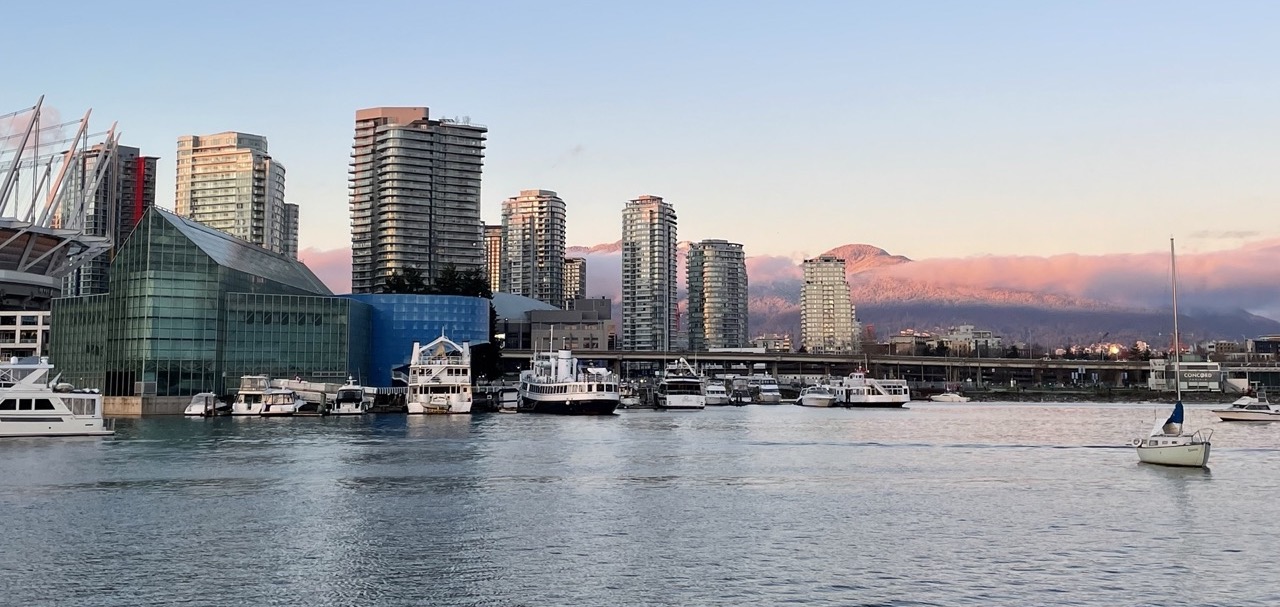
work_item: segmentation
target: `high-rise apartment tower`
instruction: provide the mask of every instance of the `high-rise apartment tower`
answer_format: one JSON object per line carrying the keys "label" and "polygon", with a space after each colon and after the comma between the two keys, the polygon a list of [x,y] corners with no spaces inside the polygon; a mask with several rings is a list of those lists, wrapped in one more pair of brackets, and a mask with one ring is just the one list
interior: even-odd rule
{"label": "high-rise apartment tower", "polygon": [[383,107],[357,110],[349,184],[352,231],[352,289],[354,293],[381,292],[388,276],[409,267],[416,267],[429,283],[447,266],[466,271],[483,268],[485,255],[480,214],[481,177],[487,128],[469,123],[469,119],[430,119],[427,107]]}
{"label": "high-rise apartment tower", "polygon": [[101,162],[106,162],[99,187],[94,195],[85,203],[84,233],[93,236],[106,236],[112,239],[111,249],[77,268],[63,279],[63,295],[68,297],[106,293],[108,289],[110,263],[145,211],[155,204],[156,157],[141,156],[137,147],[116,146],[114,155],[107,152],[103,145],[99,144],[87,150],[73,169],[72,183],[81,184],[91,181]]}
{"label": "high-rise apartment tower", "polygon": [[801,346],[811,353],[831,353],[854,352],[858,344],[855,333],[855,317],[845,270],[845,259],[829,256],[822,256],[817,258],[804,260],[802,265],[804,280],[801,296]]}
{"label": "high-rise apartment tower", "polygon": [[569,303],[575,299],[581,299],[586,297],[586,259],[581,257],[565,257],[564,262],[564,309],[570,309]]}
{"label": "high-rise apartment tower", "polygon": [[224,132],[210,135],[180,137],[178,141],[175,209],[177,213],[241,239],[276,252],[284,251],[284,228],[285,168],[269,155],[266,137],[236,132]]}
{"label": "high-rise apartment tower", "polygon": [[622,332],[619,340],[621,349],[635,351],[670,351],[675,340],[677,327],[677,218],[673,206],[660,197],[645,195],[628,202],[623,211],[622,264]]}
{"label": "high-rise apartment tower", "polygon": [[553,190],[522,190],[520,194],[503,202],[502,211],[502,225],[503,231],[501,291],[529,297],[559,307],[564,306],[564,258],[566,231],[566,205]]}
{"label": "high-rise apartment tower", "polygon": [[687,263],[689,348],[696,351],[714,348],[740,348],[748,346],[748,282],[745,263],[745,256],[742,245],[712,238],[693,244],[688,252]]}
{"label": "high-rise apartment tower", "polygon": [[485,225],[483,229],[484,239],[485,261],[486,275],[491,291],[500,292],[502,259],[501,257],[503,228],[501,224],[496,225]]}

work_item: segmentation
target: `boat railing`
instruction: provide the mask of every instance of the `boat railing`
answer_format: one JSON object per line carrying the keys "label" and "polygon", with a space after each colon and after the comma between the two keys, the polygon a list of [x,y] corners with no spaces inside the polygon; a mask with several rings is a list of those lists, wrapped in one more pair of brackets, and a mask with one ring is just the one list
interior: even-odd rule
{"label": "boat railing", "polygon": [[1211,437],[1213,433],[1213,429],[1198,429],[1192,436],[1192,442],[1208,443],[1211,441]]}

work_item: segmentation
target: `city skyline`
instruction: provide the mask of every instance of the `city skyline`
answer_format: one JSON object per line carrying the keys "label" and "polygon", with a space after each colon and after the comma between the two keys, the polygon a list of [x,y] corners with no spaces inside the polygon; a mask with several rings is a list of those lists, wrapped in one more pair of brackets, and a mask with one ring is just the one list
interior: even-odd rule
{"label": "city skyline", "polygon": [[[572,6],[450,5],[450,15],[483,23],[495,43],[479,50],[448,31],[418,47],[390,38],[378,58],[388,70],[409,69],[427,55],[452,67],[423,80],[392,79],[338,91],[328,83],[372,57],[326,41],[346,36],[342,18],[323,4],[303,13],[269,7],[237,32],[308,31],[305,40],[283,35],[229,53],[275,53],[279,59],[217,77],[206,70],[215,58],[182,59],[157,51],[148,67],[101,65],[73,82],[56,76],[77,51],[54,47],[30,61],[18,62],[0,98],[0,108],[22,108],[46,91],[66,118],[92,106],[97,120],[119,120],[123,143],[159,154],[157,205],[173,209],[174,143],[184,133],[234,131],[263,134],[290,167],[289,198],[301,202],[300,250],[330,251],[345,239],[351,113],[359,108],[399,104],[428,106],[436,117],[468,117],[490,128],[481,198],[482,221],[496,224],[502,199],[523,189],[552,189],[573,203],[567,239],[573,245],[615,240],[593,236],[616,227],[617,209],[637,192],[655,192],[681,203],[685,239],[731,238],[754,252],[801,259],[846,242],[869,242],[917,259],[993,255],[1099,254],[1155,251],[1168,233],[1188,252],[1222,250],[1280,235],[1270,223],[1246,221],[1275,199],[1276,179],[1269,173],[1278,121],[1269,111],[1278,92],[1266,59],[1278,50],[1265,25],[1280,7],[1239,3],[1233,12],[1186,3],[1022,5],[807,5],[778,11],[764,5],[601,7],[586,16]],[[187,36],[183,23],[221,23],[237,10],[227,7],[180,7],[170,11],[88,5],[68,36],[87,35],[94,20],[119,23],[147,49],[169,49]],[[722,222],[746,203],[761,213],[785,204],[786,216],[724,229]],[[529,50],[508,34],[540,25],[557,28],[557,42]],[[639,50],[610,42],[642,33],[663,43]],[[39,28],[14,32],[19,47],[40,47]],[[184,93],[196,79],[207,84],[199,96]],[[509,100],[513,88],[527,93],[518,104]],[[24,4],[10,16],[34,18]]]}

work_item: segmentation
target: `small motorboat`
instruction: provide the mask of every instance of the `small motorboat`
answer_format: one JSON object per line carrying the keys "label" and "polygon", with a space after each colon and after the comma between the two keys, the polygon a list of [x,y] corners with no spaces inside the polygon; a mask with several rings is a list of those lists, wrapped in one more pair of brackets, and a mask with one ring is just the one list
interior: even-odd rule
{"label": "small motorboat", "polygon": [[931,395],[928,400],[935,402],[945,402],[960,403],[969,402],[970,398],[953,391],[948,391],[939,394]]}
{"label": "small motorboat", "polygon": [[796,402],[796,404],[803,406],[816,407],[832,407],[837,399],[837,395],[827,386],[823,385],[817,385],[804,388]]}
{"label": "small motorboat", "polygon": [[193,416],[210,417],[220,415],[229,415],[231,411],[231,405],[218,400],[215,394],[207,392],[195,394],[183,412],[185,416]]}

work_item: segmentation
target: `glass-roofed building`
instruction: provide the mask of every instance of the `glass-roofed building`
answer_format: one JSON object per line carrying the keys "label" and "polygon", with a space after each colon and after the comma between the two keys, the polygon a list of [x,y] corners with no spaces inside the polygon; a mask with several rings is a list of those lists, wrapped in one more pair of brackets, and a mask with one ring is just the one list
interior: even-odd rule
{"label": "glass-roofed building", "polygon": [[178,413],[192,394],[204,391],[226,394],[236,391],[240,375],[263,374],[278,378],[342,383],[348,376],[367,377],[371,306],[350,298],[336,297],[304,264],[155,207],[144,216],[113,262],[107,294],[54,300],[50,352],[57,373],[76,386],[103,390],[106,413]]}

